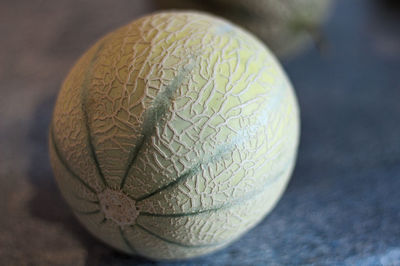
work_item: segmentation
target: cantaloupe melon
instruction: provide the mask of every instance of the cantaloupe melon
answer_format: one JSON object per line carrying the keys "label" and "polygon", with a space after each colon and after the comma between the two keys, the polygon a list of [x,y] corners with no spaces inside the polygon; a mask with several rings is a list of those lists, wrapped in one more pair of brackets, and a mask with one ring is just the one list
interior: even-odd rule
{"label": "cantaloupe melon", "polygon": [[332,0],[167,0],[157,0],[158,7],[165,8],[200,9],[224,17],[245,28],[263,40],[276,55],[282,58],[287,58],[299,53],[312,43],[316,45],[323,45],[324,41],[322,37],[322,26],[329,15],[332,5]]}
{"label": "cantaloupe melon", "polygon": [[177,259],[193,257],[214,251],[227,245],[254,226],[271,210],[280,197],[287,183],[295,161],[299,130],[298,107],[292,87],[276,59],[256,38],[226,21],[206,14],[190,12],[164,12],[143,17],[109,34],[100,40],[81,57],[67,77],[58,96],[50,130],[50,156],[56,180],[63,195],[82,224],[99,239],[122,251],[155,259]]}

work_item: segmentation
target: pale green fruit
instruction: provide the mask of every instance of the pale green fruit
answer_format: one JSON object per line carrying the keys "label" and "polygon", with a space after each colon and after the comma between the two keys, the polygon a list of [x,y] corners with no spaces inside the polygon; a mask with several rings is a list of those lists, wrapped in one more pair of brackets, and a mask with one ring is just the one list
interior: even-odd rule
{"label": "pale green fruit", "polygon": [[332,0],[176,0],[172,1],[160,0],[156,0],[160,7],[165,8],[202,9],[224,17],[245,28],[264,41],[271,50],[278,56],[282,58],[296,55],[313,43],[316,45],[324,45],[321,27],[329,15],[332,5]]}
{"label": "pale green fruit", "polygon": [[154,259],[168,259],[189,258],[214,251],[227,245],[254,226],[271,210],[280,197],[289,179],[295,160],[299,131],[298,108],[293,90],[279,64],[267,49],[256,38],[222,19],[199,13],[156,13],[137,20],[107,35],[86,52],[75,65],[64,82],[56,103],[50,134],[50,155],[56,179],[63,195],[80,221],[97,237],[112,246],[127,253],[138,254]]}

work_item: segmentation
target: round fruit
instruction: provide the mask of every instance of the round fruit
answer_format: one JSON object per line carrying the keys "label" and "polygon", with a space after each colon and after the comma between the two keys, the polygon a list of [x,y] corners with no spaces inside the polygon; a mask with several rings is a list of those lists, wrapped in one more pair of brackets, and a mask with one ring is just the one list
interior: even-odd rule
{"label": "round fruit", "polygon": [[255,225],[271,210],[281,195],[288,181],[295,160],[299,130],[298,110],[294,92],[279,64],[267,49],[254,37],[224,20],[201,13],[178,12],[174,13],[160,13],[141,18],[107,35],[86,52],[73,68],[64,83],[57,99],[50,131],[50,156],[56,179],[63,195],[80,221],[97,237],[119,250],[156,259],[173,259],[194,257],[224,247]]}
{"label": "round fruit", "polygon": [[321,34],[321,27],[325,19],[327,18],[332,5],[332,0],[249,0],[245,1],[241,0],[175,0],[171,1],[157,0],[158,4],[163,8],[182,8],[186,9],[190,8],[200,9],[211,12],[224,17],[242,26],[263,40],[272,51],[279,57],[289,57],[298,53],[306,48],[309,44],[314,43],[318,45],[324,44]]}

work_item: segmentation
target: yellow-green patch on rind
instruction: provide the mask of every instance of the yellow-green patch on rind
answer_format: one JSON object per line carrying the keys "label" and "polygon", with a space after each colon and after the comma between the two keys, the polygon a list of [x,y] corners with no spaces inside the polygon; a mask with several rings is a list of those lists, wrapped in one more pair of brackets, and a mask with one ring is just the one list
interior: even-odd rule
{"label": "yellow-green patch on rind", "polygon": [[200,13],[179,12],[156,14],[142,18],[108,35],[92,47],[77,63],[65,81],[58,98],[50,131],[50,156],[59,187],[81,222],[98,238],[123,251],[158,259],[189,258],[210,252],[227,245],[256,224],[275,205],[286,185],[293,167],[297,148],[299,128],[297,103],[290,84],[276,60],[257,39],[226,21]]}

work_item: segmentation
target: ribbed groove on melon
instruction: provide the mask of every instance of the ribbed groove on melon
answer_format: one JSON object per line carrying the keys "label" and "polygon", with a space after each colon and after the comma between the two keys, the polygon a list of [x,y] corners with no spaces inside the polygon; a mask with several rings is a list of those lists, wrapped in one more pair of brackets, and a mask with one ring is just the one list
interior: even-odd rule
{"label": "ribbed groove on melon", "polygon": [[236,146],[245,142],[251,138],[257,131],[261,127],[265,125],[262,123],[261,118],[264,118],[264,114],[268,108],[262,111],[256,124],[250,128],[247,128],[237,132],[237,136],[232,139],[232,142],[224,145],[221,145],[218,150],[205,161],[201,161],[196,164],[190,169],[186,172],[181,175],[175,180],[148,194],[133,200],[139,202],[157,194],[164,190],[174,186],[197,174],[201,170],[201,165],[205,165],[210,163],[214,163],[221,159],[224,155],[233,150]]}
{"label": "ribbed groove on melon", "polygon": [[159,214],[147,212],[142,212],[139,214],[145,216],[158,217],[165,217],[172,218],[190,216],[197,215],[199,214],[213,212],[232,206],[232,205],[227,204],[216,208],[208,209],[204,210],[200,210],[188,213],[183,213],[165,214]]}
{"label": "ribbed groove on melon", "polygon": [[[161,217],[179,217],[197,215],[199,214],[217,211],[223,209],[225,209],[251,199],[263,191],[264,188],[272,184],[279,179],[283,172],[279,172],[274,178],[270,179],[258,190],[241,198],[215,208],[204,210],[200,210],[188,213],[168,214],[158,214],[145,212],[141,212],[140,215],[148,216]],[[182,175],[176,180],[147,195],[142,197],[138,199],[133,199],[139,202],[152,196],[160,192],[181,182],[197,173],[200,168],[199,163],[187,172]],[[57,155],[67,170],[92,192],[97,193],[92,189],[77,175],[67,166],[63,159],[60,155],[54,139],[54,136],[51,129],[50,134],[52,138],[52,142]],[[209,162],[214,162],[218,158],[223,157],[223,152],[221,151],[215,155],[210,157]],[[79,214],[84,214],[88,215],[92,214],[96,214],[100,212],[100,210],[88,212],[84,212],[73,210]],[[98,203],[98,201],[92,201],[82,198],[79,199],[94,203]],[[289,160],[288,164],[292,163],[293,160]],[[234,146],[232,145],[225,145],[228,146]],[[149,232],[151,231],[145,229]],[[129,196],[129,194],[128,197],[133,198]]]}
{"label": "ribbed groove on melon", "polygon": [[61,155],[59,150],[54,136],[54,132],[53,125],[51,125],[50,128],[50,136],[52,145],[57,156],[62,165],[64,166],[67,171],[86,188],[91,192],[97,195],[97,191],[88,184],[82,179],[72,170],[64,159]]}
{"label": "ribbed groove on melon", "polygon": [[234,144],[229,144],[231,145],[225,145],[217,151],[214,155],[210,156],[208,160],[207,161],[199,162],[186,172],[181,175],[175,180],[164,186],[148,194],[137,199],[137,203],[148,198],[164,190],[174,186],[182,182],[191,177],[192,177],[200,171],[201,167],[201,165],[205,165],[211,163],[211,162],[215,162],[222,158],[224,154],[226,154],[230,151],[231,151],[234,146]]}
{"label": "ribbed groove on melon", "polygon": [[[262,193],[265,189],[267,187],[271,185],[280,180],[280,177],[282,177],[282,175],[286,174],[286,171],[280,171],[280,172],[273,177],[274,178],[269,179],[257,190],[231,202],[224,204],[214,208],[202,210],[199,210],[187,213],[160,214],[147,212],[142,212],[139,214],[144,216],[159,217],[172,218],[190,216],[213,212],[220,210],[226,209],[246,202],[247,201],[252,199]],[[286,165],[289,170],[290,168],[290,164],[292,164],[294,160],[290,160]]]}
{"label": "ribbed groove on melon", "polygon": [[[288,173],[286,172],[291,171],[291,167],[286,167],[287,171],[281,171],[277,174],[271,179],[270,179],[257,191],[247,195],[247,196],[230,203],[224,205],[217,208],[206,210],[200,211],[193,213],[176,214],[166,215],[155,214],[145,213],[140,213],[140,215],[148,216],[163,217],[176,217],[194,215],[230,208],[231,207],[242,203],[253,198],[258,195],[268,186],[280,180],[278,177]],[[144,227],[142,224],[136,223],[136,224],[129,226],[132,227],[136,226],[147,233],[158,239],[168,243],[187,248],[194,248],[205,247],[220,246],[231,241],[231,239],[225,240],[223,242],[204,245],[189,245],[174,241],[161,236]],[[128,240],[120,226],[118,226],[121,236],[121,237],[125,243],[132,252],[137,254],[137,253]],[[100,210],[89,211],[87,212],[73,210],[77,213],[83,215],[88,215],[100,213]],[[287,162],[288,165],[292,164],[293,158]],[[100,223],[101,224],[107,221],[105,217]]]}
{"label": "ribbed groove on melon", "polygon": [[92,157],[101,180],[106,187],[108,187],[108,185],[100,166],[95,150],[95,148],[92,142],[91,130],[90,129],[88,114],[86,106],[87,106],[87,99],[88,87],[90,82],[90,78],[92,75],[93,67],[98,55],[104,44],[100,44],[97,50],[94,54],[89,64],[87,72],[85,75],[84,80],[82,86],[82,91],[81,100],[82,102],[83,122],[85,126],[87,133],[87,140],[89,151],[89,155]]}
{"label": "ribbed groove on melon", "polygon": [[137,199],[136,201],[139,202],[148,198],[159,193],[160,192],[173,186],[181,182],[182,182],[188,178],[193,176],[197,173],[199,168],[200,168],[200,163],[197,164],[186,172],[178,177],[177,179],[158,189],[152,192]]}
{"label": "ribbed groove on melon", "polygon": [[137,254],[137,252],[131,244],[130,242],[125,235],[125,234],[121,227],[117,227],[119,228],[120,235],[126,245],[132,253]]}
{"label": "ribbed groove on melon", "polygon": [[141,133],[142,137],[138,140],[131,152],[129,162],[127,166],[123,177],[120,185],[120,189],[123,189],[127,178],[132,166],[135,162],[137,157],[140,152],[143,145],[154,133],[155,129],[157,125],[167,112],[170,105],[173,99],[174,94],[180,86],[184,80],[194,67],[194,60],[189,64],[183,68],[165,89],[158,94],[154,100],[153,105],[147,110],[145,114]]}
{"label": "ribbed groove on melon", "polygon": [[[95,204],[99,204],[100,202],[97,200],[92,200],[82,197],[73,191],[71,191],[71,195],[77,199],[80,200]],[[96,195],[97,197],[97,194]]]}
{"label": "ribbed groove on melon", "polygon": [[222,245],[225,243],[231,241],[229,240],[225,241],[221,243],[217,243],[200,245],[189,245],[174,241],[168,239],[160,236],[149,230],[143,226],[137,223],[134,225],[132,225],[132,227],[135,226],[146,232],[154,237],[158,238],[158,239],[168,243],[171,244],[173,244],[181,247],[190,248],[209,247],[218,246]]}

